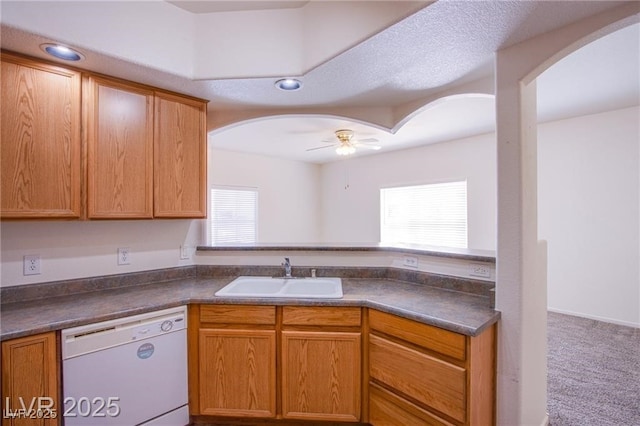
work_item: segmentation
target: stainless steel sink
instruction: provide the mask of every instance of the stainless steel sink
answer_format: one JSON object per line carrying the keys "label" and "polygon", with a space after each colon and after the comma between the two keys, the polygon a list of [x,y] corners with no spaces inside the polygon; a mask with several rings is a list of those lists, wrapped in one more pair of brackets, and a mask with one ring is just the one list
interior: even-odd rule
{"label": "stainless steel sink", "polygon": [[214,294],[217,296],[231,297],[266,298],[342,298],[343,296],[341,279],[332,277],[304,278],[288,278],[272,277],[250,276],[242,276],[237,278]]}

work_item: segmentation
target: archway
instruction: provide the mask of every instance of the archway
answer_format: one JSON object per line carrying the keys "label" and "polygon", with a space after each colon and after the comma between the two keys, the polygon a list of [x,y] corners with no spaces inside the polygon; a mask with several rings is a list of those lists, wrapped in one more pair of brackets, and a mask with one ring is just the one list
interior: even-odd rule
{"label": "archway", "polygon": [[[616,31],[590,43],[560,60],[537,78],[538,96],[538,216],[539,238],[547,242],[547,324],[547,404],[551,424],[620,424],[640,422],[633,389],[640,389],[624,363],[634,359],[638,341],[633,339],[632,328],[614,324],[640,327],[640,306],[639,183],[639,159],[640,113],[638,105],[640,85],[639,59],[640,23]],[[579,115],[558,120],[546,110],[560,112],[575,93],[579,98]],[[600,93],[614,98],[611,102],[598,102]]]}
{"label": "archway", "polygon": [[498,354],[498,423],[505,425],[538,425],[546,423],[546,285],[540,270],[544,269],[545,249],[539,246],[537,234],[537,192],[536,149],[537,133],[535,79],[541,72],[566,54],[599,37],[638,20],[639,4],[629,3],[610,11],[528,40],[498,52],[496,62],[496,95],[498,174],[498,235],[496,308],[502,312]]}

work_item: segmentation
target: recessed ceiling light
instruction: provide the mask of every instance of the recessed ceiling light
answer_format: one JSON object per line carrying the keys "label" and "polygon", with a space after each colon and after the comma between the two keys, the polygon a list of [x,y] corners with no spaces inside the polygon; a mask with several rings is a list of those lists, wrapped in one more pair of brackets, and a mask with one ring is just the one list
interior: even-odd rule
{"label": "recessed ceiling light", "polygon": [[76,50],[73,49],[66,46],[52,43],[46,43],[41,45],[40,44],[40,48],[48,54],[57,58],[69,61],[79,61],[84,59],[84,55]]}
{"label": "recessed ceiling light", "polygon": [[285,79],[280,79],[275,82],[275,85],[278,89],[286,91],[294,91],[299,90],[302,86],[302,82],[296,79],[292,78],[283,78]]}

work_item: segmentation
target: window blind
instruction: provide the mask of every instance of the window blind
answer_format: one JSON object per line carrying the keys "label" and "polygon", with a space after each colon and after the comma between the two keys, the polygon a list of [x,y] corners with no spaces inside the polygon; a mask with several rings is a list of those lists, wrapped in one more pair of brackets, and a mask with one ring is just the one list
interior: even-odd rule
{"label": "window blind", "polygon": [[381,211],[381,243],[410,243],[463,248],[467,248],[467,181],[452,182],[422,185],[387,188],[380,189]]}
{"label": "window blind", "polygon": [[211,188],[210,209],[210,235],[212,244],[235,243],[255,243],[257,236],[257,203],[258,193],[256,188],[245,188],[215,187]]}

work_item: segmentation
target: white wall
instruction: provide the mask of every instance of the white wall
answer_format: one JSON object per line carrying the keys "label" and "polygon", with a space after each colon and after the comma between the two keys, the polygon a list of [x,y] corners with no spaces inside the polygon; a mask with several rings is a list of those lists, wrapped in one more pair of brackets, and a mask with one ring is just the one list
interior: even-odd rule
{"label": "white wall", "polygon": [[640,199],[639,151],[640,137],[640,108],[626,109],[539,125],[539,199],[539,237],[548,241],[548,307],[552,310],[630,325],[640,326]]}
{"label": "white wall", "polygon": [[318,165],[302,162],[286,160],[265,156],[214,149],[210,149],[209,158],[209,185],[241,186],[258,188],[258,243],[295,243],[319,242],[319,223],[320,203],[319,178],[320,170]]}
{"label": "white wall", "polygon": [[324,165],[322,169],[322,241],[333,242],[378,242],[380,237],[379,204],[379,191],[380,187],[431,183],[461,179],[467,179],[468,207],[468,245],[470,249],[480,249],[495,250],[496,242],[496,170],[495,135],[489,134],[459,140],[410,149],[338,161]]}
{"label": "white wall", "polygon": [[[202,228],[200,220],[173,220],[77,221],[0,221],[1,261],[0,286],[8,286],[131,272],[188,265],[193,264],[193,256],[196,246],[201,243]],[[41,275],[23,276],[23,255],[41,255]],[[117,250],[120,246],[130,248],[131,264],[121,266],[117,264]],[[180,260],[180,245],[190,246],[190,259]]]}

